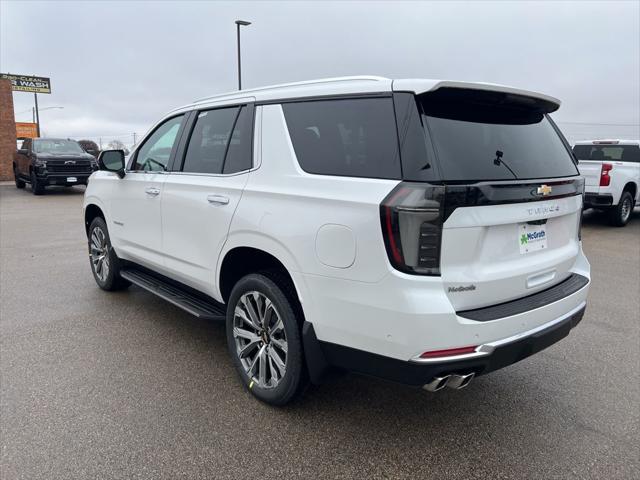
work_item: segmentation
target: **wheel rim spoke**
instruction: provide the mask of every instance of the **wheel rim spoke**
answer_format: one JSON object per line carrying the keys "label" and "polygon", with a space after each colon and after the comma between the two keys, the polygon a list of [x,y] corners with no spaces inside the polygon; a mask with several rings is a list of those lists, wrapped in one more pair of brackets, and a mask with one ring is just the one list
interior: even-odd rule
{"label": "wheel rim spoke", "polygon": [[269,298],[261,292],[250,291],[243,294],[238,300],[234,310],[233,328],[232,333],[235,343],[237,356],[250,382],[262,388],[275,388],[282,380],[286,373],[288,346],[284,324],[275,306]]}
{"label": "wheel rim spoke", "polygon": [[284,362],[277,352],[272,348],[268,349],[268,354],[271,359],[276,366],[281,376],[283,376],[285,371],[285,364]]}
{"label": "wheel rim spoke", "polygon": [[256,334],[246,330],[237,327],[235,328],[234,329],[234,335],[235,337],[239,337],[250,341],[259,340],[261,339]]}
{"label": "wheel rim spoke", "polygon": [[266,386],[266,373],[267,375],[266,368],[267,370],[266,363],[266,347],[262,347],[258,354],[259,360],[259,371],[258,378],[259,382],[258,382],[260,386]]}
{"label": "wheel rim spoke", "polygon": [[242,321],[241,325],[243,326],[245,325],[247,326],[255,332],[258,332],[259,330],[258,326],[253,323],[247,314],[244,309],[239,306],[238,305],[235,309],[235,318],[240,318]]}
{"label": "wheel rim spoke", "polygon": [[270,330],[269,333],[273,336],[277,333],[282,330],[283,331],[284,330],[284,326],[282,321],[279,317],[276,322]]}
{"label": "wheel rim spoke", "polygon": [[271,340],[271,344],[278,347],[281,351],[283,351],[285,355],[287,354],[288,346],[286,341],[272,337]]}
{"label": "wheel rim spoke", "polygon": [[247,312],[249,321],[253,325],[256,330],[260,330],[260,321],[258,316],[250,300],[246,296],[242,296],[241,301],[246,312]]}
{"label": "wheel rim spoke", "polygon": [[251,361],[247,370],[247,374],[251,377],[253,376],[253,373],[255,369],[258,364],[260,353],[264,347],[261,348],[261,349],[256,355],[252,361]]}
{"label": "wheel rim spoke", "polygon": [[253,351],[257,348],[260,342],[259,338],[246,344],[243,348],[239,353],[240,358],[244,358],[246,357]]}

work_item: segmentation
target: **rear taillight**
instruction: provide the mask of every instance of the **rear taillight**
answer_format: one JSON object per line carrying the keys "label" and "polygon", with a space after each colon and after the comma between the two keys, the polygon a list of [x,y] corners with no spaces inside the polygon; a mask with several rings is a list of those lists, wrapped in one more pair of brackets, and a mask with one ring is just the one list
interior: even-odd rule
{"label": "rear taillight", "polygon": [[611,178],[609,173],[612,169],[614,165],[607,163],[603,163],[601,168],[600,185],[601,186],[609,186],[610,184]]}
{"label": "rear taillight", "polygon": [[393,267],[406,273],[426,275],[440,275],[440,256],[443,216],[443,207],[445,187],[418,183],[410,183],[402,182],[385,198],[380,207],[381,223],[385,245],[389,259]]}

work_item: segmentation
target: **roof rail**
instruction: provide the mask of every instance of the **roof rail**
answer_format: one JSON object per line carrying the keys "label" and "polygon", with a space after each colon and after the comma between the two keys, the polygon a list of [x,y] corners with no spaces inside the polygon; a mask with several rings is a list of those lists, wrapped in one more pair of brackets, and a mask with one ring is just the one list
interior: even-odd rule
{"label": "roof rail", "polygon": [[378,76],[347,76],[343,77],[337,77],[303,81],[259,87],[251,89],[246,89],[209,96],[194,101],[193,103],[200,103],[226,97],[255,92],[259,92],[269,90],[274,90],[299,86],[306,86],[329,83],[337,83],[359,81],[383,81],[388,80],[387,78]]}

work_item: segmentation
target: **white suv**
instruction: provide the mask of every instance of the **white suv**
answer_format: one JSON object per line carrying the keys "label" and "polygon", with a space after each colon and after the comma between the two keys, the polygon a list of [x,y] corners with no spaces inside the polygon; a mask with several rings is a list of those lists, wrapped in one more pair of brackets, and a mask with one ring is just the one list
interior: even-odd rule
{"label": "white suv", "polygon": [[225,319],[229,349],[242,382],[262,401],[281,405],[292,399],[308,382],[319,383],[332,368],[352,371],[437,391],[443,387],[462,388],[474,377],[519,361],[561,339],[583,318],[591,270],[581,248],[580,233],[583,185],[569,147],[547,114],[559,108],[559,100],[540,94],[496,85],[427,80],[393,80],[376,77],[349,77],[261,88],[207,98],[168,113],[135,148],[125,166],[123,151],[102,152],[99,171],[91,176],[83,204],[93,276],[100,287],[108,291],[135,284],[204,319]]}
{"label": "white suv", "polygon": [[585,208],[594,208],[604,210],[608,212],[610,223],[615,226],[624,226],[628,223],[632,212],[640,196],[640,142],[636,140],[593,140],[576,142],[573,151],[579,162],[579,170],[585,179]]}

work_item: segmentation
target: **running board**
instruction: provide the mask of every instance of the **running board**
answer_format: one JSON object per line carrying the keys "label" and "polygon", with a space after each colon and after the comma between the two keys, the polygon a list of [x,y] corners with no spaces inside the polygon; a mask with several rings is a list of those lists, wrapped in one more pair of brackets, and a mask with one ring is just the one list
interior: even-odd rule
{"label": "running board", "polygon": [[140,270],[131,268],[127,268],[120,271],[121,277],[169,302],[195,316],[205,320],[224,320],[226,316],[225,306],[212,299],[209,300],[198,296],[174,284]]}

